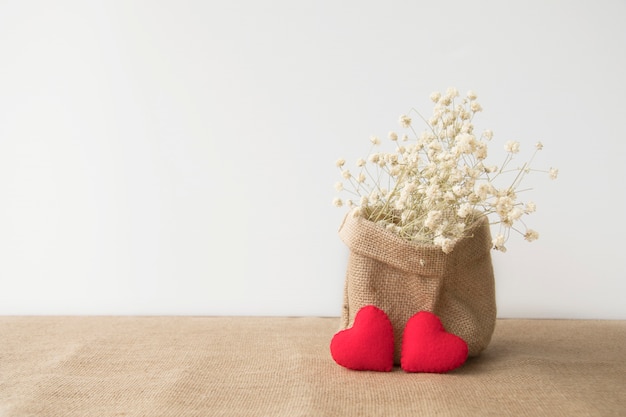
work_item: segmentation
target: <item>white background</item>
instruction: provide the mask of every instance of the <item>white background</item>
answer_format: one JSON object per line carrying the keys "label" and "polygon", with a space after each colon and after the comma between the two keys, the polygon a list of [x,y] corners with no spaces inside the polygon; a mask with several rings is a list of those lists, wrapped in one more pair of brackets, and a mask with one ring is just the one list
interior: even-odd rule
{"label": "white background", "polygon": [[478,129],[494,129],[494,155],[508,139],[520,140],[527,151],[539,139],[545,146],[536,167],[559,167],[559,180],[537,177],[532,197],[539,209],[528,221],[542,236],[535,244],[511,239],[507,254],[493,253],[500,317],[583,318],[626,319],[625,205],[624,198],[626,123],[626,3],[622,1],[305,1],[0,1],[0,314],[339,315],[347,253],[336,232],[345,211],[331,206],[339,174],[333,163],[340,156],[352,161],[369,152],[369,135],[384,136],[397,126],[398,116],[413,107],[428,115],[432,109],[428,94],[455,85],[460,91],[475,90],[485,110],[475,121]]}

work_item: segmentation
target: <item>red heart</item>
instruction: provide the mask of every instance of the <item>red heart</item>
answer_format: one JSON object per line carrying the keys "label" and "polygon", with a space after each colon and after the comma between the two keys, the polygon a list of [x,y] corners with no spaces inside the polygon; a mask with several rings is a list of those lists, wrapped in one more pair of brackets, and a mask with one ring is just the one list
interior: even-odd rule
{"label": "red heart", "polygon": [[330,348],[331,354],[336,363],[346,368],[356,370],[389,371],[393,368],[394,342],[393,327],[386,313],[373,305],[369,305],[360,309],[357,313],[352,327],[338,332],[334,336],[331,341]]}
{"label": "red heart", "polygon": [[401,368],[407,372],[419,372],[444,373],[460,367],[467,360],[468,350],[466,342],[461,338],[453,334],[446,332],[440,320],[435,314],[425,311],[421,311],[410,318],[405,327],[403,338],[401,360]]}

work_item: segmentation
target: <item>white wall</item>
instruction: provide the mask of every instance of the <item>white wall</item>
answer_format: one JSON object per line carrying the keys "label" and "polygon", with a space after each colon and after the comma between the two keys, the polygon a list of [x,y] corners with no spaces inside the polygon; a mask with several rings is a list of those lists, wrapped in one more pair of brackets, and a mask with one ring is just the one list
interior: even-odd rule
{"label": "white wall", "polygon": [[626,318],[626,270],[624,259],[626,96],[626,3],[620,0],[503,2],[499,1],[215,1],[0,1],[0,314],[134,314],[339,315],[347,251],[335,233],[344,212],[331,206],[338,156],[353,160],[369,151],[368,136],[396,128],[398,116],[412,107],[430,113],[429,93],[451,86],[478,92],[484,110],[476,126],[495,130],[497,140],[516,139],[531,147],[538,139],[546,146],[537,164],[561,169],[557,182],[539,181],[533,197],[539,207],[531,222],[542,238],[534,244],[511,240],[507,254],[494,253],[500,317]]}

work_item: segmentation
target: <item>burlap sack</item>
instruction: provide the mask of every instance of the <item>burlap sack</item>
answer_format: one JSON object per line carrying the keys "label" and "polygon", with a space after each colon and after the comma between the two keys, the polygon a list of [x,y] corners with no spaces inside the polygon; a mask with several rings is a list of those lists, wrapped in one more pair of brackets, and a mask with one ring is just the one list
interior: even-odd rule
{"label": "burlap sack", "polygon": [[459,241],[451,253],[445,255],[439,247],[409,242],[365,219],[348,214],[339,230],[340,237],[350,250],[345,285],[341,324],[342,329],[351,327],[356,313],[364,305],[374,305],[387,313],[394,327],[395,347],[394,362],[399,365],[403,330],[409,318],[419,311],[429,311],[439,316],[446,330],[464,339],[468,345],[470,356],[478,355],[489,343],[495,327],[496,314],[495,287],[491,256],[491,239],[488,221],[484,216],[470,232],[472,236]]}

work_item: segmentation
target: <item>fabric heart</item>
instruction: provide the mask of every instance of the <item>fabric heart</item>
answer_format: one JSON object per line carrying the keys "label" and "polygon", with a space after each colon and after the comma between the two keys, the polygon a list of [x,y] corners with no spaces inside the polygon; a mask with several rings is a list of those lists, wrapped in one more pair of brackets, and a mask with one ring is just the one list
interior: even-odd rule
{"label": "fabric heart", "polygon": [[334,336],[331,341],[330,348],[331,354],[336,363],[346,368],[354,370],[389,371],[393,368],[394,344],[393,327],[386,313],[373,305],[368,305],[360,309],[357,313],[352,327],[338,332]]}
{"label": "fabric heart", "polygon": [[410,318],[406,325],[403,337],[401,359],[401,368],[407,372],[445,373],[459,367],[466,361],[468,354],[468,346],[463,339],[453,334],[446,332],[439,318],[431,312],[421,311]]}

